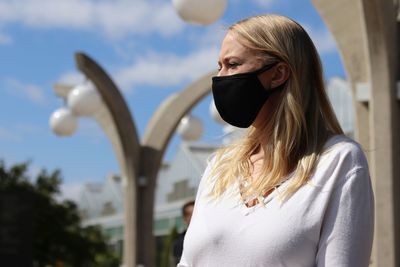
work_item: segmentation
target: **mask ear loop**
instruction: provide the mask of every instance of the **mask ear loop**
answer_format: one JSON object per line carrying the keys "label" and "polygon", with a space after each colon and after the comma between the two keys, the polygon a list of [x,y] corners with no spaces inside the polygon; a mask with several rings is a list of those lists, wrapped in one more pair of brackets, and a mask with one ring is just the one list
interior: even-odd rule
{"label": "mask ear loop", "polygon": [[250,73],[253,74],[258,75],[263,73],[268,70],[269,70],[278,64],[279,63],[278,61],[270,64],[268,64],[264,66],[259,69],[252,72],[249,72],[250,75]]}

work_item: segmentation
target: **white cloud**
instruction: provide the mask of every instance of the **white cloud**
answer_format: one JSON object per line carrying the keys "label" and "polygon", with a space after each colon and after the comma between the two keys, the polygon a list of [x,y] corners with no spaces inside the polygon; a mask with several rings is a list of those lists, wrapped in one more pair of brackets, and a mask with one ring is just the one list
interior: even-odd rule
{"label": "white cloud", "polygon": [[46,102],[46,98],[43,90],[38,86],[31,84],[26,84],[14,79],[6,79],[5,82],[6,90],[11,94],[17,95],[17,96],[25,98],[34,103],[42,105]]}
{"label": "white cloud", "polygon": [[179,18],[169,1],[153,0],[155,1],[131,0],[65,0],[4,0],[0,2],[0,24],[19,23],[32,28],[57,28],[81,30],[100,31],[112,38],[118,38],[133,33],[143,34],[156,33],[163,35],[171,35],[181,32],[185,24]]}
{"label": "white cloud", "polygon": [[43,132],[41,128],[35,125],[33,125],[29,123],[18,123],[16,124],[11,126],[5,127],[0,127],[0,140],[5,141],[19,142],[26,138],[27,137],[32,138],[32,135],[39,134]]}
{"label": "white cloud", "polygon": [[4,128],[0,127],[0,140],[4,141],[8,141],[17,142],[21,140],[21,137],[9,129]]}
{"label": "white cloud", "polygon": [[17,123],[15,126],[16,131],[22,135],[27,135],[38,134],[42,133],[42,128],[39,127],[39,126],[31,124],[32,123]]}
{"label": "white cloud", "polygon": [[0,33],[0,45],[2,45],[11,44],[13,41],[11,37],[3,33]]}
{"label": "white cloud", "polygon": [[190,81],[200,77],[208,72],[216,69],[217,65],[218,47],[210,47],[197,50],[188,55],[180,56],[172,54],[151,54],[137,59],[133,65],[118,70],[114,76],[116,77],[116,81],[124,91],[130,91],[133,87],[137,88],[141,85],[156,86],[162,87],[169,86],[178,85],[184,82]]}
{"label": "white cloud", "polygon": [[[131,65],[115,67],[110,76],[124,92],[130,92],[135,88],[140,88],[140,86],[149,86],[162,87],[178,85],[184,82],[188,82],[200,77],[210,71],[217,69],[217,61],[220,45],[226,32],[226,27],[221,24],[217,24],[209,27],[200,35],[198,33],[185,36],[195,50],[188,54],[183,55],[179,55],[171,53],[159,53],[149,50],[147,53],[137,56]],[[86,78],[80,73],[75,71],[71,71],[63,74],[58,78],[57,83],[74,85],[81,82]],[[133,57],[131,55],[125,57]]]}
{"label": "white cloud", "polygon": [[192,34],[188,36],[188,40],[190,41],[193,46],[205,47],[209,46],[213,46],[220,47],[220,46],[225,35],[228,27],[222,24],[215,24],[206,28],[203,34],[199,36],[199,34],[197,33]]}
{"label": "white cloud", "polygon": [[85,80],[85,76],[81,73],[76,71],[69,71],[71,72],[67,72],[61,75],[57,81],[57,83],[69,85],[76,85],[81,83]]}
{"label": "white cloud", "polygon": [[266,8],[270,7],[274,4],[274,0],[253,0],[253,3],[259,6],[260,7]]}
{"label": "white cloud", "polygon": [[93,13],[95,14],[94,23],[101,27],[106,33],[108,35],[112,37],[119,37],[131,33],[138,33],[143,34],[156,32],[162,35],[171,35],[179,32],[183,29],[184,23],[180,20],[169,1],[102,1],[93,6]]}
{"label": "white cloud", "polygon": [[326,28],[316,29],[311,27],[307,25],[302,26],[304,27],[310,36],[314,43],[319,53],[322,54],[330,53],[336,51],[337,49],[336,43],[333,36],[330,31]]}

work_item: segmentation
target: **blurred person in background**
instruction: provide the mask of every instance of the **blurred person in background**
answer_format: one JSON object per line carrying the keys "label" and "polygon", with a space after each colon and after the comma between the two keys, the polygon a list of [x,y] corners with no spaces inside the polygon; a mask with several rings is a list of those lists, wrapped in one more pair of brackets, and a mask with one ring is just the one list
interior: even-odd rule
{"label": "blurred person in background", "polygon": [[[184,238],[186,233],[186,229],[181,233],[180,233],[174,243],[173,248],[173,255],[176,265],[180,260],[182,255]],[[189,226],[191,219],[194,207],[195,202],[193,201],[189,201],[184,204],[181,211],[182,213],[183,220],[187,228],[188,225]]]}

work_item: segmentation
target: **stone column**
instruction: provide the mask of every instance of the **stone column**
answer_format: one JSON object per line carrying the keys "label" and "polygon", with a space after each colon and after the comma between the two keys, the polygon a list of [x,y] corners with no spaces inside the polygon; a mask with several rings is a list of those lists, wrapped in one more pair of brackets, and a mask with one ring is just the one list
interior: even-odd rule
{"label": "stone column", "polygon": [[[371,0],[338,0],[334,1],[322,0],[312,0],[312,1],[336,39],[351,85],[356,113],[356,138],[362,145],[369,160],[375,195],[375,234],[372,261],[372,266],[396,267],[400,265],[399,216],[400,175],[399,128],[400,119],[399,112],[399,103],[396,97],[396,80],[398,79],[399,59],[397,51],[398,43],[398,33],[396,17],[397,13],[393,1]],[[365,84],[369,92],[368,100],[364,102],[357,102],[358,84]]]}
{"label": "stone column", "polygon": [[143,264],[146,267],[150,267],[154,266],[155,254],[155,241],[153,237],[153,222],[154,204],[156,180],[158,176],[158,171],[162,162],[162,158],[169,141],[181,119],[186,114],[201,100],[210,92],[211,86],[211,77],[217,74],[212,72],[205,75],[178,93],[172,95],[163,102],[155,112],[147,126],[141,144],[141,160],[139,172],[139,176],[143,183],[139,183],[138,206],[138,238],[143,241],[138,248],[138,262]]}
{"label": "stone column", "polygon": [[400,193],[398,181],[400,177],[398,167],[400,160],[398,145],[399,141],[399,135],[398,126],[400,121],[399,112],[399,106],[396,94],[396,81],[398,77],[398,66],[399,60],[397,50],[397,24],[395,8],[392,1],[370,0],[362,0],[363,15],[365,28],[364,32],[366,41],[368,66],[368,74],[370,90],[370,130],[371,160],[371,176],[374,177],[376,212],[376,220],[373,257],[378,266],[400,266],[399,256],[400,250],[398,236],[399,226],[398,205],[395,199]]}

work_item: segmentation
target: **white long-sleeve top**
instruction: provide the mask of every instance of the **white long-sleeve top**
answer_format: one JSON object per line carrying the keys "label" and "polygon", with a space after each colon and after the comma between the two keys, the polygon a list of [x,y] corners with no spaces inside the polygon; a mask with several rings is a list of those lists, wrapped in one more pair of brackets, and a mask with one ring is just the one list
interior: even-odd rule
{"label": "white long-sleeve top", "polygon": [[310,178],[309,183],[303,186],[289,198],[283,202],[278,196],[289,184],[290,178],[276,190],[264,199],[264,206],[259,204],[251,208],[246,207],[241,200],[238,184],[231,186],[228,193],[223,195],[219,201],[212,201],[208,196],[211,187],[207,179],[210,168],[210,163],[204,174],[198,190],[193,216],[185,237],[183,255],[178,267],[211,267],[215,266],[250,267],[367,267],[369,263],[373,238],[374,218],[374,198],[366,159],[359,145],[344,136],[338,135],[329,139],[317,165],[314,175]]}

